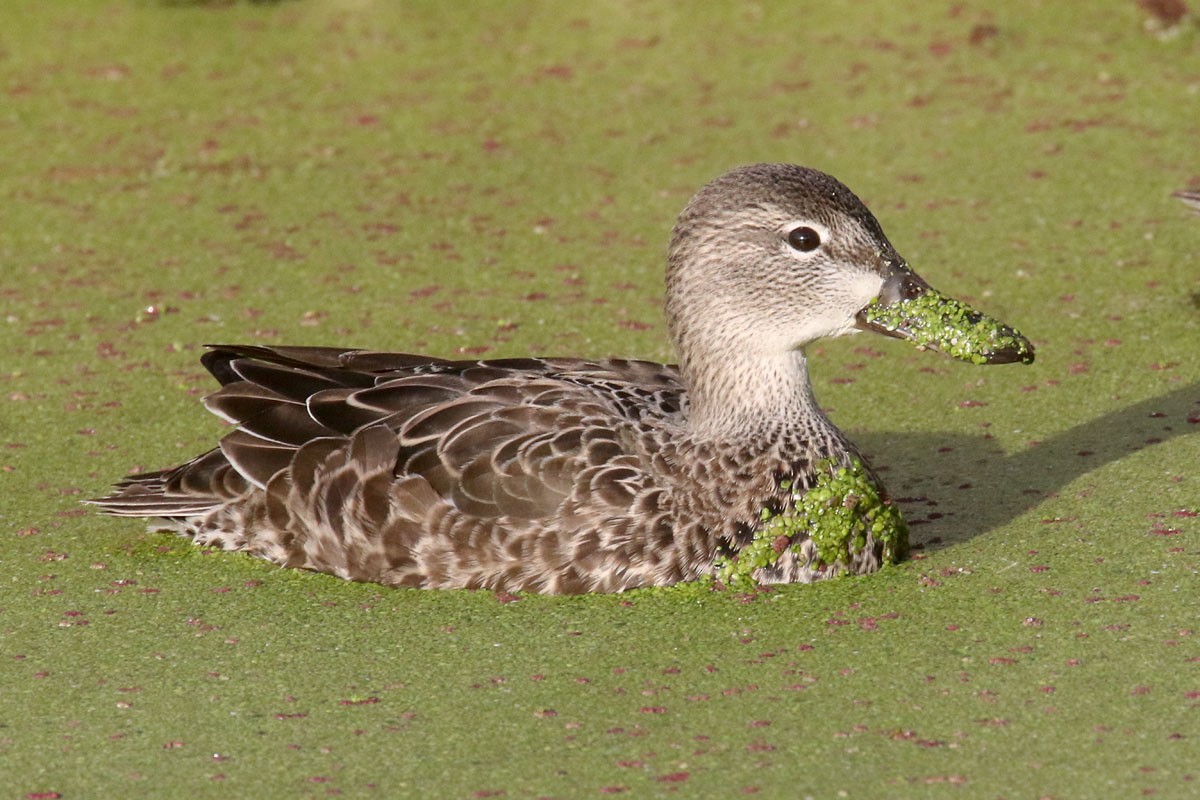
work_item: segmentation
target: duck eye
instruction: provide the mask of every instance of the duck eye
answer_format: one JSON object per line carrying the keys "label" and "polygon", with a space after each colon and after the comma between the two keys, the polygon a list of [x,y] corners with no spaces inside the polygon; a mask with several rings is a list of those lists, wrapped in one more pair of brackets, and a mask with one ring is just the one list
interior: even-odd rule
{"label": "duck eye", "polygon": [[821,244],[821,238],[818,232],[811,227],[801,226],[790,231],[787,236],[787,240],[790,246],[799,251],[804,252],[810,252],[816,250]]}

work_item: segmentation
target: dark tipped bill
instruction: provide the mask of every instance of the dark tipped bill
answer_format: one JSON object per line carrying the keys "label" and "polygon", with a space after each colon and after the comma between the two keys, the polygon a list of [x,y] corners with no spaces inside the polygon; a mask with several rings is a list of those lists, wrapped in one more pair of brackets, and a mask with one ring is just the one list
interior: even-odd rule
{"label": "dark tipped bill", "polygon": [[1029,340],[1015,330],[957,300],[945,296],[933,289],[905,265],[896,266],[885,283],[878,298],[859,312],[856,319],[859,328],[910,341],[922,349],[928,348],[974,364],[1029,363],[1034,362],[1034,349]]}

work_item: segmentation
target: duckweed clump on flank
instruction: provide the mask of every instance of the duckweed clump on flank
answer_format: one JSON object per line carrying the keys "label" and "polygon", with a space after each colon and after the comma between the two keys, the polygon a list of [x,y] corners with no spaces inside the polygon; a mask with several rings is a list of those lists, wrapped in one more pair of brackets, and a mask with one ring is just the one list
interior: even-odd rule
{"label": "duckweed clump on flank", "polygon": [[[799,555],[805,542],[811,539],[814,550],[811,565],[812,569],[845,572],[856,556],[867,546],[868,534],[882,547],[881,563],[894,563],[906,554],[908,539],[907,527],[898,509],[888,502],[860,460],[854,458],[849,467],[839,466],[831,459],[824,459],[816,465],[817,480],[808,490],[792,492],[793,507],[777,515],[763,509],[760,525],[751,542],[731,558],[718,561],[714,575],[725,587],[750,588],[757,584],[754,572],[773,566],[788,549]],[[786,481],[780,488],[787,490],[792,487]]]}
{"label": "duckweed clump on flank", "polygon": [[1017,331],[959,301],[929,289],[914,298],[902,300],[883,306],[876,300],[865,309],[865,316],[869,323],[890,332],[894,332],[922,347],[930,347],[953,357],[976,364],[984,364],[997,360],[997,354],[1007,355],[1003,360],[1019,360],[1026,364],[1033,361],[1033,348],[1029,341]]}

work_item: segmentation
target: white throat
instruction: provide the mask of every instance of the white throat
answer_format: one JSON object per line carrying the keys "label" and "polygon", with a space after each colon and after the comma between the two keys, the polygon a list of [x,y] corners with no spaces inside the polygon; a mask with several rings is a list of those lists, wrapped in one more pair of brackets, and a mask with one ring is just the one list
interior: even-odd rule
{"label": "white throat", "polygon": [[799,432],[832,427],[815,401],[807,369],[807,362],[802,350],[793,350],[770,355],[758,354],[719,364],[686,364],[684,376],[688,383],[689,399],[688,425],[698,439],[728,440],[793,431]]}

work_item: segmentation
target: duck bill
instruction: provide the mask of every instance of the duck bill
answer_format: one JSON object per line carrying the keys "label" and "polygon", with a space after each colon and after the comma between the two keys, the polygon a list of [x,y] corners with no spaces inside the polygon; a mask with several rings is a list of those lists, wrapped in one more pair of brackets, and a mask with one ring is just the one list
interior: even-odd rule
{"label": "duck bill", "polygon": [[931,287],[905,264],[894,265],[877,298],[856,315],[856,327],[912,342],[920,349],[931,349],[974,364],[1033,363],[1034,349],[1031,343],[1016,330],[954,299],[941,294]]}

